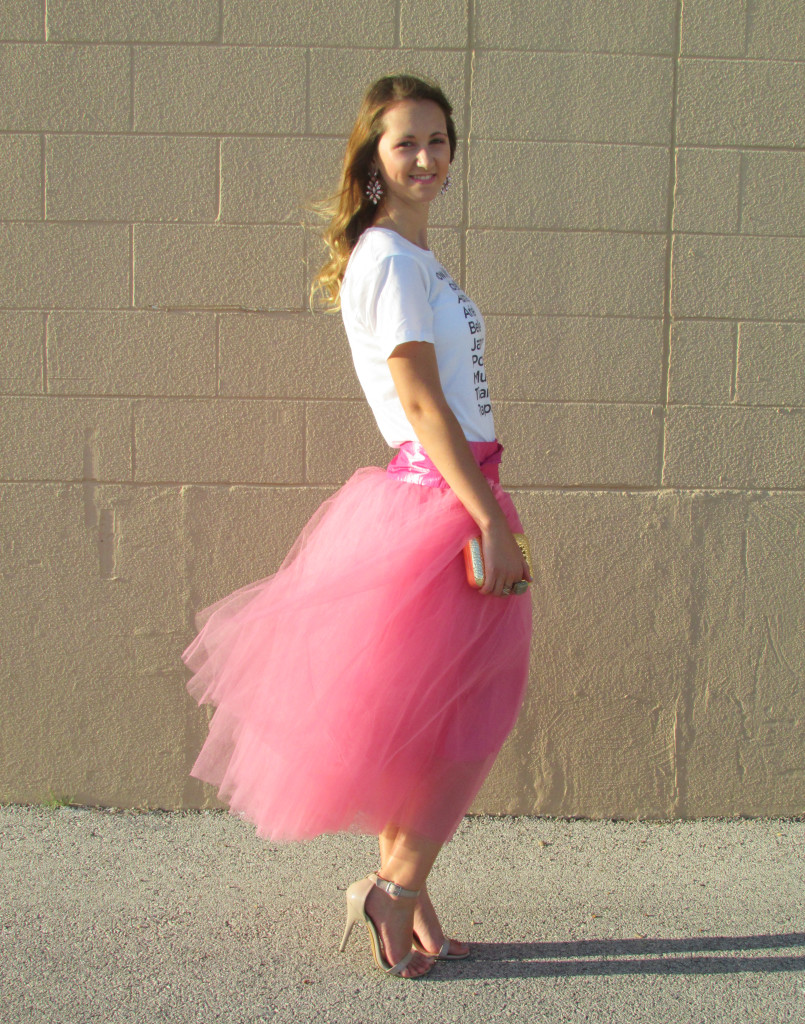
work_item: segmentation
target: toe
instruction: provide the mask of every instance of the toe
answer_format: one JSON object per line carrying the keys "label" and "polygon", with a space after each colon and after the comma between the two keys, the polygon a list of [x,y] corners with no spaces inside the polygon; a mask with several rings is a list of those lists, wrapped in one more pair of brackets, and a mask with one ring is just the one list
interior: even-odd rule
{"label": "toe", "polygon": [[402,977],[411,978],[419,977],[429,972],[433,965],[433,959],[425,957],[417,952],[404,970]]}

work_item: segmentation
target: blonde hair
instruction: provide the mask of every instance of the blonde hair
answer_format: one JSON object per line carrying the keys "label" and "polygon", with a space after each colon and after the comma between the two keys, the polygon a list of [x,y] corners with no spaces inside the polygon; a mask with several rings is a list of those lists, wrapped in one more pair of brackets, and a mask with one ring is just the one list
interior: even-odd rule
{"label": "blonde hair", "polygon": [[392,105],[407,99],[432,100],[444,111],[452,161],[456,152],[457,139],[451,106],[438,84],[426,79],[406,74],[382,76],[366,92],[347,144],[338,190],[331,198],[314,205],[314,209],[329,222],[322,235],[329,251],[329,258],[313,280],[310,296],[311,306],[319,298],[322,306],[333,311],[338,310],[341,284],[349,257],[363,231],[372,224],[378,208],[364,194],[379,140],[385,129],[384,116]]}

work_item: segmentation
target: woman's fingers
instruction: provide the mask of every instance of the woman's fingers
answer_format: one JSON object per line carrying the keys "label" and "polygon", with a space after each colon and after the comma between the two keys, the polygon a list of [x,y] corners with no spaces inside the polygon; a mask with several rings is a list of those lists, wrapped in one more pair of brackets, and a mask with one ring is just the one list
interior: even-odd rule
{"label": "woman's fingers", "polygon": [[[527,563],[524,559],[521,572],[517,578],[512,578],[502,575],[496,578],[488,593],[494,596],[509,596],[517,593],[514,589],[516,584],[525,580],[529,583],[534,582]],[[527,591],[522,591],[519,593],[524,593]]]}
{"label": "woman's fingers", "polygon": [[480,590],[482,594],[493,596],[508,596],[514,592],[514,586],[523,580],[532,581],[528,565],[508,525],[503,521],[482,534],[482,545],[486,579]]}

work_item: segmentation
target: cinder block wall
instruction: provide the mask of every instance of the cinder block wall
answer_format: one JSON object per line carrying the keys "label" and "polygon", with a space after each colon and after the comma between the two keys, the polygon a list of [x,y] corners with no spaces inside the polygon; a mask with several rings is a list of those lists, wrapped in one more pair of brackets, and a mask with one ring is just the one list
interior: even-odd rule
{"label": "cinder block wall", "polygon": [[272,572],[312,510],[357,466],[388,458],[359,393],[338,319],[306,312],[306,292],[321,249],[299,203],[332,187],[345,137],[364,86],[379,73],[404,68],[436,77],[454,101],[461,138],[454,188],[435,207],[431,245],[488,315],[490,378],[506,469],[532,539],[537,569],[533,671],[528,705],[476,808],[489,811],[632,817],[802,813],[805,808],[805,747],[803,743],[805,431],[805,6],[792,0],[392,0],[265,0],[4,0],[0,9],[0,265],[2,713],[0,799],[178,807],[212,799],[186,772],[203,738],[207,717],[188,702],[179,654],[191,637],[193,612],[242,584]]}

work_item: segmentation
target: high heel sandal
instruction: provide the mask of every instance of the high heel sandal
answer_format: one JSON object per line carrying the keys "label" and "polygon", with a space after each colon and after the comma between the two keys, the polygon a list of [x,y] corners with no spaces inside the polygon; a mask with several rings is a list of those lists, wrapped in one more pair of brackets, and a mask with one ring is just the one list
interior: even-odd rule
{"label": "high heel sandal", "polygon": [[376,965],[387,974],[399,975],[408,965],[416,952],[413,948],[396,963],[390,966],[384,957],[382,945],[378,931],[373,921],[366,911],[365,904],[369,894],[376,885],[393,896],[415,898],[419,896],[419,890],[408,890],[373,873],[354,883],[346,890],[347,910],[347,918],[345,931],[338,951],[343,952],[355,924],[362,920],[367,926],[373,955]]}
{"label": "high heel sandal", "polygon": [[444,961],[461,960],[469,957],[471,950],[468,949],[467,952],[459,954],[451,954],[449,951],[451,940],[450,938],[445,938],[438,952],[434,953],[428,951],[424,948],[415,932],[412,940],[414,948],[425,955],[434,959]]}

